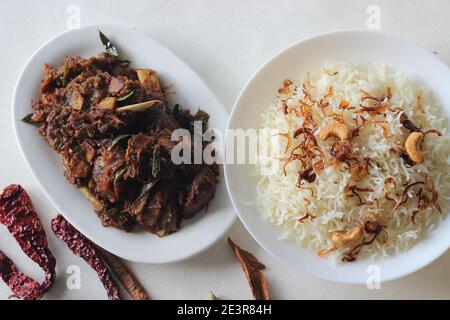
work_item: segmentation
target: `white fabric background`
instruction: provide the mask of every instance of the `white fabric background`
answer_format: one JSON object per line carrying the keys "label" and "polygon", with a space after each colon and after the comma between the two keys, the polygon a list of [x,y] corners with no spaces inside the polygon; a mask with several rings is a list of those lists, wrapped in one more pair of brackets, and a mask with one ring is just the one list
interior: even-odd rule
{"label": "white fabric background", "polygon": [[[28,190],[47,230],[50,246],[58,261],[58,275],[56,283],[46,297],[50,299],[104,299],[105,293],[94,273],[78,258],[74,256],[50,233],[49,222],[57,213],[37,185],[22,159],[13,134],[11,120],[11,102],[14,86],[20,71],[32,53],[46,41],[67,29],[67,7],[77,5],[81,10],[81,24],[115,24],[133,27],[167,46],[194,68],[208,83],[229,111],[241,88],[264,61],[293,42],[312,35],[339,29],[366,28],[367,15],[366,10],[369,5],[377,5],[381,10],[381,26],[382,30],[413,39],[420,45],[437,53],[446,63],[450,65],[450,2],[446,0],[398,0],[394,1],[368,0],[263,1],[253,0],[192,0],[188,1],[158,0],[101,1],[85,0],[42,0],[38,1],[4,0],[0,2],[0,69],[3,75],[0,85],[0,188],[12,183],[20,183]],[[320,299],[341,298],[345,299],[414,298],[450,298],[450,252],[419,272],[399,280],[383,284],[380,290],[369,290],[364,286],[352,286],[327,283],[298,274],[276,261],[261,249],[238,221],[228,234],[238,243],[258,256],[268,267],[266,274],[270,283],[272,296],[276,299]],[[129,264],[154,299],[206,299],[209,290],[213,290],[220,298],[243,299],[252,297],[239,265],[224,239],[208,251],[186,262],[167,265]],[[0,246],[25,272],[38,279],[42,279],[41,271],[25,256],[4,228],[0,226]],[[67,290],[66,285],[68,265],[80,265],[82,278],[80,290]],[[6,299],[9,294],[8,288],[0,281],[0,299]]]}

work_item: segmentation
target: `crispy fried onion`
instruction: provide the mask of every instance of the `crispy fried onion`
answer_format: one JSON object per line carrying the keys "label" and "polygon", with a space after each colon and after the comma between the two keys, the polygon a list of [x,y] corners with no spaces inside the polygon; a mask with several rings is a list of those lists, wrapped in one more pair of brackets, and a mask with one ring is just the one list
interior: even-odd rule
{"label": "crispy fried onion", "polygon": [[345,193],[344,197],[346,198],[350,198],[357,197],[359,201],[359,206],[366,205],[372,205],[375,203],[372,201],[364,201],[359,192],[366,192],[366,193],[375,191],[372,188],[368,187],[362,188],[355,185],[347,185],[344,189],[344,193]]}
{"label": "crispy fried onion", "polygon": [[302,189],[310,191],[311,195],[311,197],[316,198],[318,197],[316,195],[314,189],[307,187],[299,186],[300,189]]}
{"label": "crispy fried onion", "polygon": [[394,178],[390,176],[384,180],[385,195],[385,199],[389,201],[397,202],[397,201],[392,195],[390,190],[393,189],[388,187],[391,186],[395,189],[397,185],[397,184]]}
{"label": "crispy fried onion", "polygon": [[299,161],[303,170],[305,170],[308,168],[312,168],[316,171],[321,171],[324,167],[324,154],[318,146],[317,140],[313,133],[314,133],[315,129],[312,130],[306,127],[302,127],[294,131],[293,138],[300,140],[299,144],[294,147],[291,151],[289,157],[286,158],[283,167],[284,175],[286,175],[286,168],[288,164],[294,161]]}
{"label": "crispy fried onion", "polygon": [[355,109],[355,107],[351,106],[349,101],[345,100],[342,100],[339,105],[338,108],[344,110],[348,110]]}
{"label": "crispy fried onion", "polygon": [[361,98],[361,102],[371,101],[375,102],[371,105],[369,105],[359,104],[360,108],[360,109],[355,112],[358,113],[362,113],[366,112],[371,115],[376,115],[385,113],[385,112],[388,108],[389,104],[389,100],[392,98],[391,90],[388,86],[386,94],[381,96],[382,97],[376,97],[366,91],[362,90],[363,95]]}
{"label": "crispy fried onion", "polygon": [[[283,82],[283,83],[282,87],[278,89],[278,93],[281,94],[289,94],[291,93],[291,89],[293,89],[295,90],[295,85],[291,80],[287,79],[286,78]],[[293,86],[294,88],[292,88]]]}
{"label": "crispy fried onion", "polygon": [[332,97],[334,93],[334,88],[331,86],[330,85],[324,97],[324,99],[326,99]]}
{"label": "crispy fried onion", "polygon": [[[416,195],[418,197],[418,201],[417,208],[413,211],[411,219],[414,225],[417,214],[422,213],[426,209],[433,206],[442,214],[442,209],[437,201],[439,195],[435,188],[433,181],[427,177],[425,179],[424,187],[419,189]],[[424,193],[427,192],[431,195],[428,196]]]}
{"label": "crispy fried onion", "polygon": [[310,126],[315,127],[317,126],[317,123],[314,121],[313,116],[312,106],[305,101],[301,99],[299,99],[300,114],[298,116],[302,117],[304,122],[302,126],[306,127]]}
{"label": "crispy fried onion", "polygon": [[249,284],[252,291],[253,296],[255,300],[270,300],[268,283],[264,275],[261,270],[265,270],[265,265],[258,261],[257,258],[250,253],[242,249],[238,246],[228,237],[228,242],[241,265]]}
{"label": "crispy fried onion", "polygon": [[424,132],[423,133],[425,137],[427,134],[431,134],[432,133],[437,134],[440,138],[443,134],[441,132],[435,129],[430,129]]}
{"label": "crispy fried onion", "polygon": [[303,223],[308,219],[310,219],[310,221],[312,221],[316,220],[316,216],[312,214],[309,212],[307,212],[304,216],[298,219],[298,222]]}
{"label": "crispy fried onion", "polygon": [[280,136],[286,138],[286,144],[285,148],[284,153],[287,153],[290,148],[292,144],[292,142],[291,135],[288,133],[276,133],[278,134],[274,134],[274,136]]}
{"label": "crispy fried onion", "polygon": [[327,74],[329,76],[334,76],[338,74],[338,71],[334,71],[334,72],[326,68],[323,69],[323,70],[325,74]]}
{"label": "crispy fried onion", "polygon": [[426,183],[423,181],[416,181],[416,182],[408,184],[405,188],[399,200],[395,205],[392,210],[393,211],[403,204],[406,204],[409,198],[408,194],[409,190],[415,186],[419,185],[423,185]]}
{"label": "crispy fried onion", "polygon": [[385,120],[375,120],[371,121],[361,116],[359,117],[353,118],[354,123],[355,122],[356,126],[352,131],[352,137],[356,137],[359,136],[362,130],[371,125],[376,125],[380,126],[383,130],[383,135],[386,139],[387,138],[391,137],[388,126],[388,122]]}
{"label": "crispy fried onion", "polygon": [[419,93],[416,98],[416,106],[419,111],[424,112],[423,103],[423,91],[421,90],[420,89]]}
{"label": "crispy fried onion", "polygon": [[385,120],[376,120],[378,121],[373,121],[372,123],[379,126],[383,129],[383,134],[384,138],[389,138],[391,136],[389,132],[388,126],[388,122]]}
{"label": "crispy fried onion", "polygon": [[286,115],[290,112],[288,110],[288,106],[286,102],[287,101],[282,101],[282,106],[277,110],[281,110],[285,116]]}
{"label": "crispy fried onion", "polygon": [[356,162],[349,167],[352,179],[357,182],[361,181],[366,175],[370,174],[369,170],[370,158],[364,158],[363,160],[359,161]]}
{"label": "crispy fried onion", "polygon": [[338,162],[344,162],[348,164],[348,166],[351,166],[351,161],[358,161],[359,157],[357,153],[353,151],[352,146],[353,148],[353,144],[351,141],[343,140],[345,141],[337,140],[333,143],[333,144],[330,151],[331,156],[334,157],[335,161]]}
{"label": "crispy fried onion", "polygon": [[326,117],[326,113],[325,111],[329,106],[330,105],[329,102],[324,100],[325,99],[320,99],[319,103],[318,101],[317,104],[318,106],[321,110],[324,117]]}
{"label": "crispy fried onion", "polygon": [[314,87],[311,84],[309,80],[302,85],[302,91],[305,100],[309,100],[310,102],[315,103],[316,101],[313,97],[311,93],[311,91]]}
{"label": "crispy fried onion", "polygon": [[366,221],[364,226],[359,226],[352,229],[348,231],[339,231],[333,232],[332,237],[333,246],[327,249],[321,250],[318,253],[319,256],[323,256],[338,249],[339,248],[343,247],[352,248],[344,254],[342,260],[344,262],[350,262],[355,261],[363,246],[372,244],[381,232],[385,232],[385,236],[380,241],[384,244],[387,240],[387,234],[384,230],[384,226],[376,222]]}
{"label": "crispy fried onion", "polygon": [[345,123],[344,116],[343,114],[335,113],[331,113],[333,114],[329,115],[332,119],[339,123],[343,124]]}
{"label": "crispy fried onion", "polygon": [[356,117],[352,117],[352,121],[353,121],[356,127],[353,130],[352,128],[352,132],[351,136],[353,137],[356,137],[360,135],[361,130],[362,130],[366,127],[368,120],[364,117],[361,115],[356,115]]}

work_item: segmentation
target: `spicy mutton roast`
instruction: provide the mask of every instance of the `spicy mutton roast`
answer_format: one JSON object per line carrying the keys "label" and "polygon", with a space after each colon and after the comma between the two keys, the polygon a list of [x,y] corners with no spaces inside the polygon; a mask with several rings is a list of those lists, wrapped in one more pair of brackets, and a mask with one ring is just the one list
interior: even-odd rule
{"label": "spicy mutton roast", "polygon": [[120,58],[111,43],[101,34],[102,39],[107,51],[87,59],[69,56],[55,69],[45,64],[45,76],[40,85],[40,99],[32,102],[33,113],[23,119],[38,126],[38,130],[52,148],[61,155],[65,177],[78,188],[92,203],[103,225],[129,230],[138,223],[151,233],[163,236],[178,228],[182,219],[193,217],[196,213],[205,208],[214,196],[219,171],[216,164],[187,164],[175,165],[171,160],[171,151],[178,142],[170,140],[173,130],[180,128],[186,129],[193,134],[195,120],[203,121],[202,129],[206,130],[209,116],[200,110],[194,115],[177,105],[170,107],[166,98],[168,94],[162,86],[156,72],[149,69],[132,69],[129,62]]}

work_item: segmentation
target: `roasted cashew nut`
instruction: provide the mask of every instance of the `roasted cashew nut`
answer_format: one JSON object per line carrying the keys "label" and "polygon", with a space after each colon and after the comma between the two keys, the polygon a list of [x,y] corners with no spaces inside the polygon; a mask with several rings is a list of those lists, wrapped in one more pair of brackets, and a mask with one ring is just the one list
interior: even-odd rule
{"label": "roasted cashew nut", "polygon": [[420,145],[422,142],[424,138],[424,134],[421,132],[411,132],[407,138],[405,142],[405,149],[410,159],[415,163],[421,163],[425,160],[424,159],[423,155],[420,149]]}
{"label": "roasted cashew nut", "polygon": [[364,236],[364,228],[362,227],[356,227],[351,230],[347,232],[340,231],[334,232],[332,234],[332,240],[335,248],[344,247],[342,246],[350,247],[358,245],[362,240]]}
{"label": "roasted cashew nut", "polygon": [[336,250],[341,247],[355,247],[361,243],[362,243],[364,236],[364,228],[360,226],[361,227],[356,227],[351,230],[346,232],[344,231],[337,231],[332,233],[332,239],[333,245],[331,248],[320,250],[318,253],[319,256],[324,256],[331,252]]}
{"label": "roasted cashew nut", "polygon": [[332,136],[340,139],[341,140],[348,140],[350,135],[350,131],[348,127],[344,124],[336,122],[332,122],[322,128],[319,135],[319,138],[324,141],[325,140]]}

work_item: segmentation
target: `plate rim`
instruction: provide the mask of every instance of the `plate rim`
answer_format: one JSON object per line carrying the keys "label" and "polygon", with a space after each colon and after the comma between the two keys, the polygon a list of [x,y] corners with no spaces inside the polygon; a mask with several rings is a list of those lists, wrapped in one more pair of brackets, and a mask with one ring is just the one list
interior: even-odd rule
{"label": "plate rim", "polygon": [[[155,43],[163,49],[171,53],[173,57],[183,63],[186,68],[196,76],[201,84],[207,88],[210,94],[217,102],[217,108],[220,108],[229,117],[230,112],[226,109],[215,93],[199,74],[186,62],[170,49],[156,40],[134,27],[124,25],[106,24],[88,24],[81,27],[63,31],[55,35],[38,47],[26,61],[21,70],[15,84],[12,97],[11,118],[15,139],[19,148],[21,156],[34,179],[41,190],[47,199],[57,211],[75,227],[82,232],[77,224],[60,209],[37,177],[30,163],[29,159],[25,156],[24,147],[18,133],[17,125],[18,121],[15,116],[19,88],[23,77],[29,65],[43,49],[57,41],[62,37],[73,32],[86,31],[92,29],[98,30],[108,28],[137,33]],[[219,242],[230,230],[237,220],[237,216],[232,206],[226,209],[230,210],[228,222],[214,240],[210,241],[200,249],[184,256],[180,258],[164,259],[160,259],[157,261],[150,261],[143,256],[137,257],[125,254],[118,254],[112,250],[112,252],[123,259],[133,262],[156,265],[173,263],[185,261],[201,254]],[[100,246],[99,241],[89,236],[85,235],[92,242]],[[226,201],[229,202],[228,192],[224,189]],[[224,174],[224,165],[219,163],[218,165],[222,168]],[[222,183],[226,180],[224,177]]]}
{"label": "plate rim", "polygon": [[[237,107],[242,97],[249,86],[258,75],[268,66],[274,62],[279,56],[288,51],[305,42],[336,35],[367,34],[377,34],[387,38],[396,39],[415,47],[427,56],[435,59],[438,64],[450,74],[450,67],[437,56],[417,44],[414,40],[407,38],[388,32],[377,30],[355,29],[339,29],[334,31],[315,34],[295,41],[275,53],[259,66],[242,88],[235,101],[229,115],[226,127],[227,132],[235,116]],[[302,270],[296,267],[291,263],[282,258],[279,254],[271,250],[270,251],[264,241],[257,237],[239,210],[230,188],[230,174],[228,170],[230,164],[224,163],[224,176],[229,197],[235,211],[246,230],[259,245],[276,260],[290,269],[315,279],[331,283],[358,285],[367,283],[358,279],[346,279],[327,277],[323,277],[313,272]],[[380,282],[385,283],[400,279],[412,274],[424,268],[432,263],[445,254],[450,248],[450,240],[447,247],[437,252],[428,260],[417,264],[406,272],[381,278]],[[227,144],[227,139],[228,135],[225,135],[225,147]],[[445,218],[450,220],[450,215]]]}

